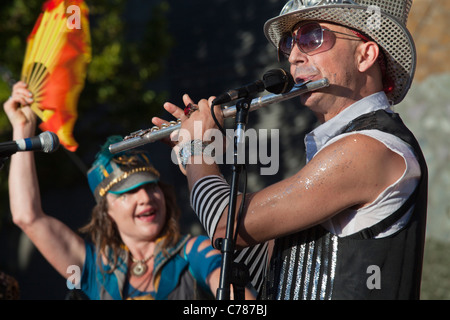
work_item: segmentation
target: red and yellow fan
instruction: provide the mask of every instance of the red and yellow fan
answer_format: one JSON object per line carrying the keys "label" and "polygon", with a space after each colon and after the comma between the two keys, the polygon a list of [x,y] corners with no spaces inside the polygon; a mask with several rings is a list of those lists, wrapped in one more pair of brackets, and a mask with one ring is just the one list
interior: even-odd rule
{"label": "red and yellow fan", "polygon": [[76,151],[78,145],[73,136],[73,130],[78,115],[77,108],[79,96],[84,86],[87,66],[91,60],[90,34],[87,5],[81,0],[49,0],[44,3],[40,14],[31,33],[27,39],[27,46],[21,75],[22,81],[28,84],[28,89],[33,93],[34,101],[31,107],[42,121],[39,128],[44,131],[51,131],[57,134],[61,144],[69,151]]}

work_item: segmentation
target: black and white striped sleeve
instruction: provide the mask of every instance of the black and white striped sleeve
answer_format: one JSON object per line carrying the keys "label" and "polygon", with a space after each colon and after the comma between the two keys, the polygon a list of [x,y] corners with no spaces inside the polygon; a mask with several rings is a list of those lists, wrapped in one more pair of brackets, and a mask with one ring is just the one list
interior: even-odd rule
{"label": "black and white striped sleeve", "polygon": [[[219,220],[225,208],[229,203],[230,192],[230,187],[223,177],[214,175],[204,177],[196,182],[191,192],[190,198],[191,206],[201,222],[209,237],[212,239]],[[258,292],[261,288],[266,269],[268,249],[267,243],[262,243],[252,247],[236,250],[234,261],[243,263],[248,267],[252,284]]]}
{"label": "black and white striped sleeve", "polygon": [[254,246],[235,251],[235,256],[234,261],[237,263],[243,263],[247,266],[249,273],[251,283],[257,292],[259,293],[263,285],[263,282],[267,271],[268,255],[268,242],[264,242],[266,243],[261,243]]}
{"label": "black and white striped sleeve", "polygon": [[211,240],[212,239],[219,220],[222,214],[229,202],[230,192],[230,187],[223,177],[215,175],[209,175],[197,181],[192,189],[190,197],[191,206],[198,217]]}

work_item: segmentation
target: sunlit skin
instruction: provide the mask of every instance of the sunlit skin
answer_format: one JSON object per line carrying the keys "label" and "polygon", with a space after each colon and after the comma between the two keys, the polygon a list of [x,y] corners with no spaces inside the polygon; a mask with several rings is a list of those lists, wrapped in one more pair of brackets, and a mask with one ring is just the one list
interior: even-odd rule
{"label": "sunlit skin", "polygon": [[[391,151],[382,143],[365,135],[356,134],[343,138],[323,149],[306,165],[294,175],[257,192],[248,194],[241,226],[239,230],[237,242],[237,246],[249,246],[299,231],[327,220],[349,207],[355,209],[366,206],[375,200],[383,190],[398,180],[405,170],[406,166],[402,157]],[[377,62],[379,47],[373,42],[363,42],[353,37],[329,33],[321,49],[304,55],[295,45],[289,57],[290,70],[296,82],[302,82],[306,80],[316,80],[326,77],[330,82],[330,87],[304,94],[301,98],[301,102],[315,113],[321,122],[327,121],[358,100],[382,90],[381,72]],[[199,111],[194,112],[188,119],[183,113],[182,109],[171,103],[165,103],[164,108],[174,116],[182,120],[180,135],[186,132],[193,136],[195,121],[202,121],[203,131],[216,126],[210,114],[211,99],[198,101]],[[190,190],[200,178],[209,175],[220,175],[217,165],[197,164],[192,161],[183,172],[187,175]],[[213,238],[225,237],[227,209],[225,208]],[[322,27],[352,35],[350,30],[333,24],[321,23]],[[183,95],[183,104],[194,103],[188,95]],[[154,117],[153,124],[160,125],[166,121]],[[216,112],[221,122],[219,107]],[[238,197],[237,209],[242,198]]]}

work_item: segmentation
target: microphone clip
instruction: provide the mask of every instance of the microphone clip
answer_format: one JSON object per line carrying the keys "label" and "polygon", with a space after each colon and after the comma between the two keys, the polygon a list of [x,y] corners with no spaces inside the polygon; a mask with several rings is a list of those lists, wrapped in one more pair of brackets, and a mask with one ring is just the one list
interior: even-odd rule
{"label": "microphone clip", "polygon": [[295,83],[292,77],[288,72],[283,69],[279,68],[280,69],[273,69],[268,71],[264,74],[262,79],[232,90],[230,90],[220,95],[213,101],[213,105],[219,105],[242,98],[245,98],[265,90],[275,94],[279,94],[289,92],[293,87]]}

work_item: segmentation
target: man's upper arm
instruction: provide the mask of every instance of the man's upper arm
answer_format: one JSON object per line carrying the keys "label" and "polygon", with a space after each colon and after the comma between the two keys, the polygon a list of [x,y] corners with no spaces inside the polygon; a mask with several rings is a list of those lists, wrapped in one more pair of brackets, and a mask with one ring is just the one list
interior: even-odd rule
{"label": "man's upper arm", "polygon": [[249,200],[246,207],[244,223],[240,230],[240,245],[246,246],[265,241],[296,232],[320,223],[332,217],[347,208],[355,206],[363,206],[371,202],[388,186],[396,181],[403,173],[405,166],[402,157],[390,150],[380,142],[374,139],[363,135],[356,134],[337,141],[320,151],[307,165],[294,175],[249,196]]}

